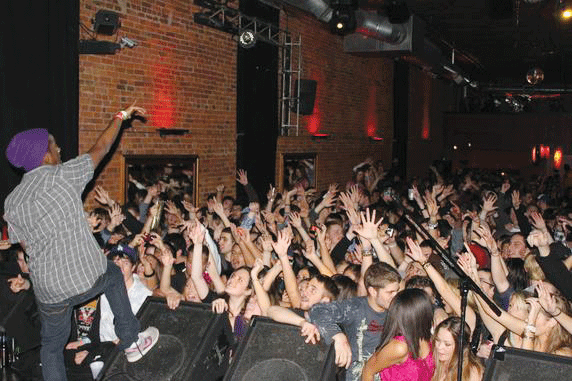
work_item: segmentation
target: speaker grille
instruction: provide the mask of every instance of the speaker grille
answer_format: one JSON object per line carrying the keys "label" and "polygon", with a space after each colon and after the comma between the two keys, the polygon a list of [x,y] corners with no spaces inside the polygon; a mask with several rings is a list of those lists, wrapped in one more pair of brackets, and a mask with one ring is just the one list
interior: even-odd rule
{"label": "speaker grille", "polygon": [[245,381],[259,380],[270,381],[314,381],[335,379],[335,367],[333,363],[333,347],[320,343],[316,345],[310,345],[305,343],[298,327],[274,322],[268,319],[256,317],[247,335],[241,344],[224,380]]}
{"label": "speaker grille", "polygon": [[190,303],[183,303],[175,310],[169,310],[163,298],[148,298],[137,315],[140,321],[142,330],[150,326],[156,326],[160,333],[159,341],[142,359],[134,363],[127,362],[123,353],[116,350],[112,355],[110,360],[102,372],[101,380],[125,381],[146,380],[168,380],[172,381],[183,380],[218,380],[222,378],[229,364],[229,349],[234,340],[226,314],[220,315],[212,313],[209,305]]}

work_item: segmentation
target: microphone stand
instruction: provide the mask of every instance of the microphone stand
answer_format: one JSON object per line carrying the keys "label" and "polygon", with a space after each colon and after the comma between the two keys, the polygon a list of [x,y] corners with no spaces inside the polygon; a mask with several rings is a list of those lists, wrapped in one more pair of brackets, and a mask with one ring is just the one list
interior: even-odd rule
{"label": "microphone stand", "polygon": [[442,247],[438,243],[425,228],[416,222],[407,210],[404,210],[404,216],[406,223],[421,235],[425,240],[429,240],[432,246],[440,257],[445,263],[460,279],[461,305],[461,321],[458,354],[458,359],[457,380],[462,381],[463,357],[463,341],[466,317],[466,311],[468,296],[468,292],[472,291],[479,295],[482,299],[492,310],[497,316],[501,316],[501,311],[494,302],[490,300],[477,284],[468,276],[464,272],[459,266],[451,257],[447,251]]}

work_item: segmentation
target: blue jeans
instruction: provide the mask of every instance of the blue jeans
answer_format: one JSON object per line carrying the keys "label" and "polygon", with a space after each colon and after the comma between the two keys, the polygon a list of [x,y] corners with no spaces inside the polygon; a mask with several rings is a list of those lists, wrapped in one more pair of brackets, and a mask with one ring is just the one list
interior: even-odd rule
{"label": "blue jeans", "polygon": [[41,320],[41,347],[40,354],[44,381],[63,381],[67,380],[64,362],[64,348],[69,339],[71,328],[72,313],[74,306],[85,302],[102,293],[106,295],[114,316],[115,332],[120,341],[118,345],[119,349],[125,349],[137,340],[140,327],[139,322],[132,312],[121,270],[111,261],[108,261],[106,273],[100,276],[91,289],[81,294],[72,297],[59,303],[51,304],[37,303]]}

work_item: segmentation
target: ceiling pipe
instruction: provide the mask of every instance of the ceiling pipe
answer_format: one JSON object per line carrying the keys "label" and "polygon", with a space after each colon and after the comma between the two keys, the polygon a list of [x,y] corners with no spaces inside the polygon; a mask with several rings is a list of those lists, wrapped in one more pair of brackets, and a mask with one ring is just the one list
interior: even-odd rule
{"label": "ceiling pipe", "polygon": [[393,24],[389,21],[388,17],[379,15],[377,13],[358,10],[356,12],[356,23],[357,21],[356,33],[372,38],[394,44],[398,44],[405,40],[407,36],[407,30],[403,24]]}
{"label": "ceiling pipe", "polygon": [[333,11],[331,7],[323,0],[280,0],[281,3],[284,3],[307,12],[311,13],[319,20],[327,23],[331,20]]}

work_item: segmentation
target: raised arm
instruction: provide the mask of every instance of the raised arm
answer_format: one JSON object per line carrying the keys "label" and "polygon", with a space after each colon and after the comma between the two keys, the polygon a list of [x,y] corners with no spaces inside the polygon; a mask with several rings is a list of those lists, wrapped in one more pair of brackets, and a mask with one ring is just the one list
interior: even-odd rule
{"label": "raised arm", "polygon": [[193,243],[193,249],[191,261],[191,278],[196,289],[199,297],[202,301],[206,298],[209,292],[209,288],[203,276],[202,270],[203,268],[203,261],[202,256],[204,237],[204,231],[200,223],[196,222],[192,228],[188,228],[187,230],[189,237]]}
{"label": "raised arm", "polygon": [[[414,241],[408,237],[406,241],[410,251],[409,254],[412,259],[420,263],[427,273],[429,277],[433,282],[437,290],[443,299],[453,310],[457,316],[461,316],[461,296],[451,288],[443,276],[435,269],[422,252],[420,246]],[[476,324],[476,316],[474,311],[467,305],[466,313],[467,323],[471,329],[471,333],[474,329]]]}
{"label": "raised arm", "polygon": [[290,246],[291,238],[287,232],[283,230],[278,233],[278,238],[277,242],[273,243],[273,247],[281,262],[286,291],[287,291],[291,304],[293,308],[300,308],[300,303],[301,299],[297,285],[296,278],[289,260],[287,253],[288,247]]}
{"label": "raised arm", "polygon": [[379,260],[388,264],[395,268],[396,266],[394,260],[378,238],[377,228],[381,223],[382,219],[375,223],[376,212],[374,209],[371,215],[368,207],[365,213],[361,212],[361,226],[354,229],[357,234],[369,241],[375,250]]}
{"label": "raised arm", "polygon": [[107,127],[101,134],[88,152],[91,157],[94,167],[97,168],[101,161],[109,151],[116,139],[121,129],[123,121],[130,119],[136,114],[143,115],[146,113],[145,109],[132,105],[127,108],[127,109],[116,114]]}
{"label": "raised arm", "polygon": [[271,305],[270,299],[267,292],[263,287],[258,277],[260,272],[263,268],[263,264],[261,260],[257,259],[254,264],[252,268],[250,273],[253,286],[256,295],[257,301],[262,313],[262,316],[267,316],[268,309]]}
{"label": "raised arm", "polygon": [[495,241],[489,228],[485,223],[481,223],[480,225],[475,227],[474,232],[481,238],[477,241],[489,250],[491,257],[491,272],[494,283],[498,292],[503,294],[510,286],[507,276],[508,276],[508,271]]}

